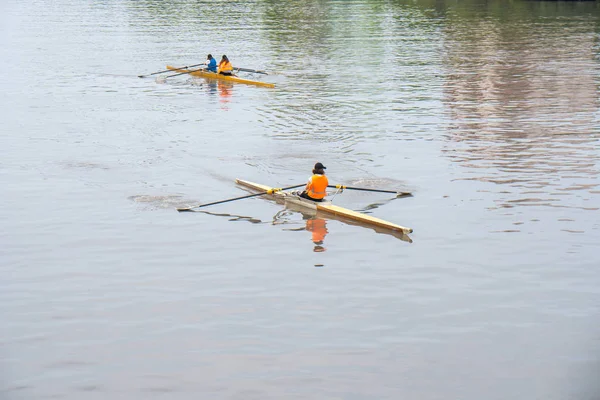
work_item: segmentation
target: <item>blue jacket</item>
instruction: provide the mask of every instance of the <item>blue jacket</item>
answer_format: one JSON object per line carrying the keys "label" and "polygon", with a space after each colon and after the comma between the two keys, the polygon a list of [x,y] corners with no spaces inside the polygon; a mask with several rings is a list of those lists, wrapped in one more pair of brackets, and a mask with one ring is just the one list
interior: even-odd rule
{"label": "blue jacket", "polygon": [[217,70],[217,63],[215,59],[213,58],[212,58],[207,65],[207,71],[214,72],[218,71]]}

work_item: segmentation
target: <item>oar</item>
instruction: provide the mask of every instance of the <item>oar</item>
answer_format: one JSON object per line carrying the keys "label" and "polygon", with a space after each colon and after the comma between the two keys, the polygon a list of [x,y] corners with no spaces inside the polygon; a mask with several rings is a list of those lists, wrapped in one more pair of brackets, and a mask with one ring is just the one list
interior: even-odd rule
{"label": "oar", "polygon": [[[144,75],[138,75],[139,78],[142,78],[147,77],[153,75],[164,73],[172,71],[171,69],[167,69],[167,70],[156,72],[150,74]],[[202,65],[204,65],[204,63],[200,63],[202,64],[190,65],[192,66],[185,66],[177,69],[184,69],[196,67]]]}
{"label": "oar", "polygon": [[238,67],[233,68],[239,71],[248,72],[250,72],[262,74],[268,75],[270,73],[265,72],[265,71],[250,69]]}
{"label": "oar", "polygon": [[412,194],[409,192],[401,192],[386,190],[374,189],[364,188],[352,187],[341,185],[330,185],[327,187],[340,189],[344,190],[345,189],[351,190],[364,191],[372,192],[391,193],[396,194],[398,197],[403,196],[408,196]]}
{"label": "oar", "polygon": [[223,200],[210,203],[202,204],[186,208],[178,208],[177,211],[181,212],[186,211],[190,211],[194,209],[228,202],[259,196],[268,194],[272,194],[276,192],[302,187],[307,184],[301,184],[293,186],[284,188],[274,188],[262,193],[258,193],[240,197]]}
{"label": "oar", "polygon": [[184,72],[171,75],[165,77],[165,79],[168,78],[177,76],[181,75],[188,74],[199,71],[205,70],[207,68],[200,68],[196,70],[192,70]]}

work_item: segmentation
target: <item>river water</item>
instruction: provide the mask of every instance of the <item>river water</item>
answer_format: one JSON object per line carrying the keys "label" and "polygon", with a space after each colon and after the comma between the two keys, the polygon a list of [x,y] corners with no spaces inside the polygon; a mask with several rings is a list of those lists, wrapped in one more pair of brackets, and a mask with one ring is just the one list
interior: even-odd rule
{"label": "river water", "polygon": [[[421,399],[598,399],[600,363],[600,100],[600,2],[472,1],[304,1],[289,4],[275,1],[209,2],[186,0],[4,1],[0,7],[1,97],[0,173],[3,191],[0,267],[0,399]],[[348,190],[334,196],[334,203],[415,229],[407,239],[321,216],[305,215],[260,197],[226,203],[194,213],[177,213],[175,208],[246,195],[234,182],[235,177],[283,188],[305,182],[316,160],[326,165],[330,183],[413,192],[412,198]],[[137,75],[203,62],[207,53],[228,55],[235,66],[271,71],[271,75],[245,75],[277,84],[274,89],[209,82],[199,78]]]}

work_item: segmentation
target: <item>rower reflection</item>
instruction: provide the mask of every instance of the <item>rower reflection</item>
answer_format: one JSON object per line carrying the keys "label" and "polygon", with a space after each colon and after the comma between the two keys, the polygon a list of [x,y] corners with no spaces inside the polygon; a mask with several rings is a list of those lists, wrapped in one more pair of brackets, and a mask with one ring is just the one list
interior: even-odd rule
{"label": "rower reflection", "polygon": [[209,94],[217,94],[218,90],[218,86],[216,81],[212,80],[208,80],[207,83],[208,90]]}
{"label": "rower reflection", "polygon": [[220,95],[220,102],[223,103],[228,103],[230,100],[232,88],[232,84],[220,81],[217,82],[217,83]]}
{"label": "rower reflection", "polygon": [[308,212],[304,209],[296,210],[291,210],[286,208],[286,209],[280,211],[273,216],[273,225],[294,224],[293,216],[299,212],[302,216],[302,220],[306,222],[303,227],[283,229],[287,231],[307,231],[311,233],[311,239],[314,245],[313,252],[322,252],[327,250],[323,245],[325,237],[328,233],[326,219],[318,217],[313,213]]}
{"label": "rower reflection", "polygon": [[326,250],[326,248],[322,246],[324,242],[325,237],[328,232],[326,225],[326,220],[321,218],[310,218],[306,220],[306,230],[312,233],[312,240],[315,245],[313,252],[322,252]]}

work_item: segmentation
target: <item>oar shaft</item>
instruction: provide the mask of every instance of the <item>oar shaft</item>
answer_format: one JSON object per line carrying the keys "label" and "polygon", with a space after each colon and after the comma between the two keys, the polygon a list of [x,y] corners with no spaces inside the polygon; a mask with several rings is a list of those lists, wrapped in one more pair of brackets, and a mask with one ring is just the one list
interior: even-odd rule
{"label": "oar shaft", "polygon": [[[172,71],[171,69],[167,69],[167,70],[156,72],[150,74],[144,75],[139,75],[137,76],[141,78],[154,75],[168,72]],[[200,64],[186,66],[178,68],[179,69],[184,69],[196,67],[202,65],[204,65],[204,63],[202,63]]]}
{"label": "oar shaft", "polygon": [[205,68],[199,68],[201,69],[193,70],[192,70],[175,74],[164,77],[166,78],[164,79],[168,78],[191,73],[203,70],[205,70]]}
{"label": "oar shaft", "polygon": [[260,196],[268,194],[272,194],[276,192],[281,191],[293,189],[305,186],[305,184],[299,184],[301,185],[296,185],[288,187],[282,188],[275,188],[265,192],[257,193],[245,196],[234,198],[219,201],[203,204],[197,205],[192,207],[184,208],[178,208],[177,211],[181,212],[186,211],[190,211],[194,209],[228,202],[254,197]]}
{"label": "oar shaft", "polygon": [[200,208],[218,204],[220,204],[237,200],[258,196],[268,193],[266,192],[267,193],[262,193],[254,194],[246,196],[235,198],[218,201],[213,202],[199,205],[185,209],[178,209],[178,211],[185,211],[197,208]]}
{"label": "oar shaft", "polygon": [[407,195],[411,193],[406,192],[402,192],[386,190],[375,189],[363,188],[353,187],[341,185],[330,185],[327,187],[342,189],[355,190],[359,191],[376,192],[387,193],[391,193],[399,195]]}
{"label": "oar shaft", "polygon": [[268,75],[268,73],[264,71],[251,69],[244,68],[238,67],[233,68],[239,71],[248,72],[258,73]]}

